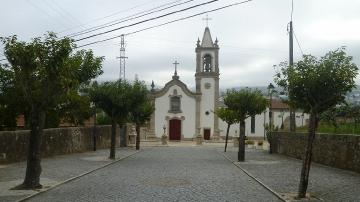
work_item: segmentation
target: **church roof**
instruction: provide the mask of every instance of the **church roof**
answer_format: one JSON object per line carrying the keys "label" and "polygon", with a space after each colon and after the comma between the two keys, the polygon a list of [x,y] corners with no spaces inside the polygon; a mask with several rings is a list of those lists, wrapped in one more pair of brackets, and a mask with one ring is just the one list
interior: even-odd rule
{"label": "church roof", "polygon": [[164,88],[161,89],[156,91],[153,91],[152,94],[155,97],[160,97],[164,95],[170,88],[172,86],[176,85],[180,87],[187,96],[195,98],[199,98],[198,96],[202,95],[187,89],[189,88],[181,81],[180,81],[178,77],[174,77],[173,75],[173,79],[167,83],[165,84]]}
{"label": "church roof", "polygon": [[211,36],[210,31],[208,27],[206,27],[204,33],[202,40],[201,46],[204,47],[214,47],[213,41]]}

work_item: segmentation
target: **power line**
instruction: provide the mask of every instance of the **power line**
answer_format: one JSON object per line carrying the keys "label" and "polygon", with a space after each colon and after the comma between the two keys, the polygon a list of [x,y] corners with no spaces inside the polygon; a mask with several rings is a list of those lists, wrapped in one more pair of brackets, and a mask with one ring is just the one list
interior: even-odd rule
{"label": "power line", "polygon": [[297,44],[300,50],[302,55],[304,55],[303,51],[301,47],[298,39],[294,31],[293,32],[293,33],[295,37]]}
{"label": "power line", "polygon": [[[65,26],[67,25],[63,23],[65,22],[59,21],[53,16],[51,15],[45,10],[35,4],[36,3],[31,2],[31,0],[27,0],[27,2],[35,8],[37,9],[48,16],[49,17],[55,19],[59,22],[64,26]],[[49,22],[51,22],[50,19]]]}
{"label": "power line", "polygon": [[54,12],[57,13],[58,16],[67,23],[67,22],[74,23],[74,20],[69,17],[69,16],[65,14],[59,9],[55,6],[54,6],[55,4],[50,3],[46,0],[41,1],[46,4],[43,5],[45,5],[49,8]]}
{"label": "power line", "polygon": [[213,0],[211,1],[210,1],[203,3],[192,6],[182,9],[168,13],[155,17],[138,22],[128,25],[127,25],[110,30],[96,34],[91,35],[86,37],[75,40],[76,42],[79,41],[80,41],[97,36],[109,33],[115,31],[125,28],[133,26],[150,21],[154,20],[171,15],[176,13],[183,12],[187,10],[189,10],[198,7],[213,3],[220,0]]}
{"label": "power line", "polygon": [[73,37],[81,35],[95,31],[101,29],[108,27],[114,26],[114,25],[122,23],[128,21],[143,17],[154,13],[160,12],[167,9],[181,5],[186,4],[195,0],[189,0],[185,2],[184,2],[169,6],[168,7],[157,10],[154,10],[163,7],[170,4],[176,3],[177,1],[170,3],[165,4],[151,9],[147,11],[145,11],[119,19],[120,20],[115,20],[105,24],[84,30],[67,36],[69,37]]}
{"label": "power line", "polygon": [[[229,4],[225,6],[210,10],[202,12],[192,15],[185,17],[180,18],[170,21],[160,24],[152,26],[149,27],[125,34],[123,35],[129,35],[137,33],[154,28],[159,27],[176,22],[191,18],[208,13],[210,13],[227,8],[242,4],[249,2],[253,0],[248,0],[244,1],[231,4]],[[111,40],[117,38],[121,37],[121,35],[119,35],[117,36],[111,37],[106,39],[100,40],[82,45],[77,47],[78,48],[79,48],[95,44]]]}
{"label": "power line", "polygon": [[[85,23],[81,25],[76,26],[69,28],[66,29],[58,32],[59,33],[61,33],[78,28],[79,27],[87,25],[93,22],[95,22],[111,17],[119,14],[120,13],[126,12],[137,8],[151,3],[155,3],[152,1],[149,2],[141,4],[139,4],[130,8],[121,10],[106,16],[95,19],[89,22]],[[177,0],[176,2],[179,1],[183,1],[181,0]]]}

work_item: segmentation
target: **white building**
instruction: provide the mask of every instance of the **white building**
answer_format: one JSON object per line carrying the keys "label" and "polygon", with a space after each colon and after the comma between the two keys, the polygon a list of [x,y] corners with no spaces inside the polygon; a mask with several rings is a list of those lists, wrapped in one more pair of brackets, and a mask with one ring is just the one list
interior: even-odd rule
{"label": "white building", "polygon": [[[217,39],[213,41],[208,27],[206,26],[202,40],[198,40],[195,50],[196,56],[196,65],[195,74],[196,88],[195,92],[188,89],[187,85],[182,82],[177,74],[176,65],[179,63],[175,62],[175,71],[171,81],[168,82],[162,89],[154,90],[154,84],[152,84],[151,96],[155,109],[151,119],[146,138],[155,137],[160,138],[164,131],[169,136],[169,140],[191,140],[200,135],[206,140],[218,140],[221,136],[225,136],[227,124],[218,118],[214,112],[220,105],[219,86],[219,48]],[[255,117],[252,122],[250,117],[246,122],[246,135],[251,136],[264,137],[264,123],[268,122],[268,114],[266,112]],[[238,135],[239,125],[231,125],[230,132],[230,136]],[[279,123],[277,118],[278,114],[274,111],[274,121],[275,125]],[[283,118],[287,117],[283,113]]]}

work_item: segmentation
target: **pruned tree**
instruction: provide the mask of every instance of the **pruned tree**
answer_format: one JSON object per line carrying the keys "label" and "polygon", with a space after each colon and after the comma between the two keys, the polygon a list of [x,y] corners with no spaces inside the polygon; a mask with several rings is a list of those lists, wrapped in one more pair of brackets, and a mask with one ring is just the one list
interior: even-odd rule
{"label": "pruned tree", "polygon": [[103,57],[95,57],[91,51],[81,50],[74,52],[75,44],[71,39],[67,38],[58,39],[54,33],[49,33],[40,38],[35,38],[28,42],[19,41],[16,36],[0,38],[4,45],[4,54],[9,62],[8,69],[13,72],[14,83],[19,89],[21,97],[29,107],[29,120],[30,132],[28,149],[26,175],[23,184],[17,187],[29,189],[41,187],[40,181],[41,167],[40,163],[41,159],[41,154],[40,149],[42,134],[45,123],[46,115],[48,111],[55,108],[59,103],[62,97],[73,91],[78,89],[79,86],[102,73],[101,68]]}
{"label": "pruned tree", "polygon": [[132,99],[131,106],[130,114],[131,120],[135,125],[137,135],[136,136],[136,150],[140,150],[140,127],[150,120],[152,114],[154,110],[154,108],[150,101],[149,96],[149,92],[144,83],[138,80],[134,80],[136,81],[133,84],[131,93],[131,97],[136,98],[137,99]]}
{"label": "pruned tree", "polygon": [[303,58],[292,66],[288,66],[287,63],[281,63],[279,72],[276,74],[275,79],[276,83],[288,91],[289,101],[290,106],[296,108],[303,109],[305,113],[310,113],[310,118],[308,128],[308,132],[302,166],[298,194],[298,198],[305,198],[308,183],[311,161],[313,144],[317,127],[319,122],[320,114],[340,103],[344,101],[346,93],[353,89],[355,86],[355,79],[358,73],[358,68],[352,61],[352,57],[346,55],[344,47],[331,51],[319,59],[310,55],[304,55]]}
{"label": "pruned tree", "polygon": [[91,99],[96,105],[96,106],[100,108],[110,117],[111,121],[111,133],[110,154],[109,159],[115,159],[116,132],[117,123],[121,129],[129,118],[129,113],[132,106],[131,100],[133,99],[132,94],[132,86],[125,80],[119,80],[115,82],[105,82],[100,84],[94,83],[88,92]]}
{"label": "pruned tree", "polygon": [[245,120],[250,117],[263,112],[266,108],[268,103],[266,99],[259,90],[253,90],[246,88],[247,89],[237,90],[233,89],[227,91],[224,98],[224,102],[226,106],[237,114],[237,120],[239,121],[240,125],[239,148],[238,155],[238,161],[245,161]]}
{"label": "pruned tree", "polygon": [[216,115],[225,122],[227,123],[227,128],[225,141],[225,145],[224,152],[226,152],[227,148],[228,138],[229,134],[229,130],[231,125],[240,122],[236,119],[238,118],[236,112],[234,112],[234,111],[224,107],[220,108],[218,108],[215,112]]}

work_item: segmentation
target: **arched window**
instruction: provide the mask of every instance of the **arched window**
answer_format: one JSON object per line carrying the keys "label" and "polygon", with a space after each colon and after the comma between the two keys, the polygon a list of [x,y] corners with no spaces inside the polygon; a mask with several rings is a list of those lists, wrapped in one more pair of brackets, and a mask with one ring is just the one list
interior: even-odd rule
{"label": "arched window", "polygon": [[170,98],[170,111],[173,113],[180,113],[181,111],[181,101],[179,96],[174,96]]}
{"label": "arched window", "polygon": [[211,72],[212,70],[212,56],[210,54],[206,54],[205,56],[204,54],[203,61],[203,71],[206,72]]}

